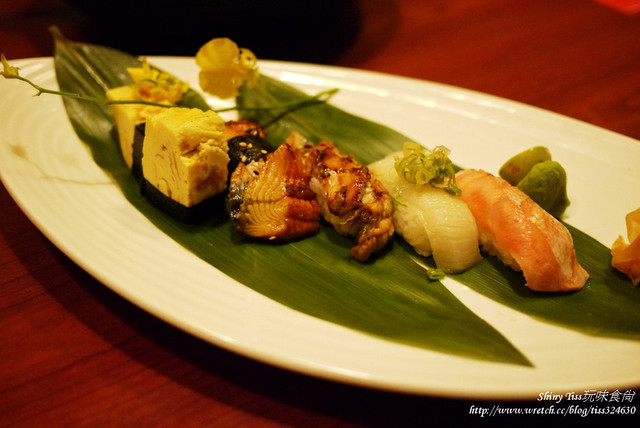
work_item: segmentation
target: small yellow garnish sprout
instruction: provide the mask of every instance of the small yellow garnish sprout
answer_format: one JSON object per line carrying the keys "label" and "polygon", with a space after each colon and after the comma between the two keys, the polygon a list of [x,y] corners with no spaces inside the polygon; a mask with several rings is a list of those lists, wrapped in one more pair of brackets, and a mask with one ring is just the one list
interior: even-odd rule
{"label": "small yellow garnish sprout", "polygon": [[146,59],[147,58],[143,58],[142,63],[142,67],[136,68],[127,68],[127,70],[136,84],[138,94],[144,100],[157,103],[167,102],[174,104],[181,100],[184,94],[189,88],[189,84],[176,78],[176,77],[167,72],[161,72],[150,67]]}
{"label": "small yellow garnish sprout", "polygon": [[223,99],[233,97],[238,94],[238,88],[246,82],[249,86],[255,84],[257,69],[257,58],[249,49],[239,48],[236,43],[227,38],[214,38],[202,46],[197,53],[195,59],[201,70],[199,74],[199,84],[204,91]]}
{"label": "small yellow garnish sprout", "polygon": [[8,62],[4,54],[2,54],[0,59],[3,67],[3,71],[0,71],[0,75],[1,75],[6,78],[15,78],[19,76],[19,68],[17,67],[11,66]]}
{"label": "small yellow garnish sprout", "polygon": [[10,65],[4,55],[0,53],[0,58],[2,65],[0,76],[9,79],[17,79],[25,82],[37,90],[36,96],[43,94],[49,94],[56,95],[110,105],[111,104],[139,104],[152,105],[162,107],[170,107],[180,100],[185,92],[189,89],[188,83],[183,82],[166,72],[160,72],[151,68],[144,59],[142,68],[132,68],[128,70],[137,84],[136,89],[140,98],[132,100],[110,100],[102,97],[98,97],[72,92],[68,92],[44,88],[38,85],[27,78],[19,75],[19,68]]}

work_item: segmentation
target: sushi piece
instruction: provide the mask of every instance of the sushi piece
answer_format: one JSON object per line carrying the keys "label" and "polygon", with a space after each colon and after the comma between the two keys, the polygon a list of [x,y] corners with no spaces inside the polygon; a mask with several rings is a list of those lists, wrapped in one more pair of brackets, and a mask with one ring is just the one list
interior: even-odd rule
{"label": "sushi piece", "polygon": [[[110,108],[113,115],[116,126],[121,152],[124,160],[128,167],[132,169],[134,162],[134,138],[137,134],[136,127],[146,122],[147,118],[157,114],[166,109],[165,107],[154,106],[141,104],[111,104]],[[111,89],[106,92],[106,99],[113,101],[132,101],[140,99],[135,85],[128,85]]]}
{"label": "sushi piece", "polygon": [[126,69],[134,83],[128,85],[112,88],[106,91],[105,97],[111,101],[143,101],[159,105],[134,103],[118,104],[109,104],[115,122],[122,155],[129,168],[134,169],[137,175],[139,172],[139,164],[134,164],[140,159],[136,159],[135,144],[140,132],[140,125],[146,122],[148,118],[157,114],[169,107],[176,106],[178,102],[182,100],[189,87],[188,83],[182,81],[168,73],[155,69],[148,64],[147,60],[143,58],[139,67],[130,67]]}
{"label": "sushi piece", "polygon": [[[231,120],[224,123],[224,137],[227,141],[229,158],[228,171],[231,173],[240,162],[247,163],[253,160],[264,158],[266,154],[272,150],[265,138],[265,131],[258,125],[252,122],[244,120]],[[145,134],[146,122],[144,121],[135,125],[132,154],[133,162],[130,166],[132,173],[139,183],[143,178],[141,161],[142,162],[143,145]]]}
{"label": "sushi piece", "polygon": [[238,231],[252,237],[270,239],[291,239],[316,232],[319,226],[319,207],[308,185],[309,179],[308,172],[303,163],[300,153],[288,144],[284,143],[265,157],[245,164],[240,162],[231,175],[229,190],[230,212],[231,220]]}
{"label": "sushi piece", "polygon": [[134,136],[132,146],[132,164],[129,166],[132,174],[136,181],[140,186],[142,191],[144,188],[144,177],[142,171],[142,162],[143,146],[146,130],[146,122],[144,121],[137,124],[134,129]]}
{"label": "sushi piece", "polygon": [[447,273],[459,273],[473,266],[481,259],[478,242],[478,231],[476,222],[469,208],[461,198],[450,193],[441,188],[426,184],[413,183],[400,176],[395,169],[395,159],[403,157],[401,152],[390,155],[369,165],[370,170],[375,178],[379,179],[389,192],[394,201],[393,218],[395,229],[414,249],[418,254],[427,257],[432,255],[438,268]]}
{"label": "sushi piece", "polygon": [[153,187],[172,200],[185,207],[192,207],[221,192],[227,187],[228,164],[229,160],[227,142],[224,137],[225,124],[221,117],[212,111],[205,112],[199,109],[177,108],[169,108],[147,119],[142,150],[142,172],[146,183],[145,188]]}
{"label": "sushi piece", "polygon": [[496,256],[505,264],[518,271],[522,271],[528,287],[532,290],[550,292],[580,290],[590,276],[578,262],[570,233],[558,220],[544,210],[518,188],[511,185],[503,179],[481,170],[468,169],[456,173],[456,182],[461,191],[461,197],[468,205],[478,224],[480,244],[485,251]]}
{"label": "sushi piece", "polygon": [[341,235],[355,238],[355,243],[351,250],[351,256],[360,261],[365,261],[375,252],[383,248],[392,236],[394,232],[392,217],[392,199],[380,181],[372,177],[367,167],[361,165],[352,156],[342,153],[333,143],[324,141],[315,146],[304,144],[305,162],[310,172],[310,188],[316,195],[322,216]]}

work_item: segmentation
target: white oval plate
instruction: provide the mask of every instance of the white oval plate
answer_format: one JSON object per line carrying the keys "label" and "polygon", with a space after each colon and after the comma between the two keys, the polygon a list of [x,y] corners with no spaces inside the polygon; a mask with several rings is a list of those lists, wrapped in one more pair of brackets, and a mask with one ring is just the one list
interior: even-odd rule
{"label": "white oval plate", "polygon": [[[95,163],[70,126],[60,98],[47,95],[32,97],[34,91],[23,82],[1,79],[0,84],[0,173],[4,184],[26,215],[51,241],[91,275],[127,299],[160,318],[211,343],[255,359],[309,375],[357,385],[411,393],[467,398],[538,398],[538,394],[625,389],[640,386],[640,342],[594,337],[539,322],[494,302],[449,279],[444,281],[451,291],[480,316],[500,331],[535,364],[533,368],[473,360],[384,341],[289,309],[232,280],[188,252],[156,228],[125,200],[118,187]],[[346,110],[387,125],[430,147],[441,144],[449,146],[456,164],[495,172],[509,156],[535,145],[546,145],[568,171],[571,204],[565,220],[609,246],[619,234],[626,235],[624,215],[640,206],[640,142],[594,126],[525,105],[445,85],[344,68],[266,61],[260,63],[262,72],[295,85],[310,93],[336,87],[341,90],[331,101]],[[51,57],[14,61],[24,75],[46,87],[57,87]],[[149,60],[197,87],[197,68],[192,58],[155,57]],[[220,100],[208,99],[214,105],[221,105]]]}

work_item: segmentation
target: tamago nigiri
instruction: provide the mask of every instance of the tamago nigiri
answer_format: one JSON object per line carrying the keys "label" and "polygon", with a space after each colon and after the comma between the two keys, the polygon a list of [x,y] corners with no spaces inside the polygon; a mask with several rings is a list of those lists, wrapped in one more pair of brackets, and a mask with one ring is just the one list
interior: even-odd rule
{"label": "tamago nigiri", "polygon": [[[396,231],[411,245],[418,254],[427,257],[432,255],[438,268],[447,273],[457,273],[470,268],[480,260],[477,225],[472,213],[462,199],[441,187],[431,185],[429,177],[421,176],[421,170],[417,174],[406,174],[401,170],[408,164],[418,165],[418,170],[426,166],[444,167],[448,161],[448,150],[441,146],[432,152],[414,143],[406,143],[403,152],[394,153],[369,165],[369,170],[387,189],[394,201],[393,220]],[[409,161],[403,165],[396,162]],[[453,176],[453,169],[449,175]]]}

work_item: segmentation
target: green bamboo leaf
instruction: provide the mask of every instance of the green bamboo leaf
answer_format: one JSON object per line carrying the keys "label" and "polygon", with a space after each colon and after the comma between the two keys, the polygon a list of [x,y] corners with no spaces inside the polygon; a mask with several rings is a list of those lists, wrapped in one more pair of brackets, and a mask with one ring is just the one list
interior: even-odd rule
{"label": "green bamboo leaf", "polygon": [[[338,108],[328,103],[315,103],[291,110],[241,110],[242,117],[261,124],[267,132],[267,137],[275,146],[284,140],[295,130],[314,143],[324,140],[331,141],[344,151],[353,154],[360,163],[367,164],[379,159],[394,151],[401,150],[404,142],[411,141],[408,137],[386,126],[367,120]],[[256,86],[251,88],[243,86],[236,103],[240,107],[278,105],[308,96],[303,92],[283,82],[261,74]]]}
{"label": "green bamboo leaf", "polygon": [[[504,265],[494,257],[487,257],[477,266],[462,274],[452,275],[456,280],[489,297],[512,308],[545,321],[594,335],[618,337],[640,340],[640,287],[634,287],[629,280],[610,266],[611,257],[609,249],[587,234],[572,226],[566,225],[572,235],[579,261],[591,276],[584,288],[578,292],[549,294],[532,291],[525,286],[523,276]],[[341,110],[328,104],[309,106],[291,111],[247,111],[242,115],[247,119],[263,124],[276,143],[295,128],[312,141],[327,140],[335,142],[338,147],[349,153],[354,153],[364,163],[369,163],[401,148],[407,137],[389,128]],[[278,101],[294,99],[303,95],[300,90],[263,75],[260,84],[252,89],[244,87],[238,100],[238,105],[277,105]],[[406,255],[394,252],[393,256],[402,257]]]}
{"label": "green bamboo leaf", "polygon": [[[280,245],[248,241],[233,232],[228,218],[217,218],[203,224],[188,225],[172,219],[154,208],[140,194],[120,155],[110,113],[107,109],[74,99],[65,99],[65,106],[76,132],[89,147],[99,165],[113,175],[128,200],[163,231],[189,250],[226,274],[267,297],[304,313],[392,341],[472,358],[530,366],[529,361],[495,329],[470,311],[438,281],[429,281],[419,259],[415,258],[412,250],[399,239],[369,263],[359,263],[349,256],[351,241],[336,234],[331,227],[323,226],[318,234],[311,238]],[[66,42],[57,42],[55,56],[57,77],[61,89],[67,91],[83,91],[99,97],[106,88],[129,83],[123,69],[134,61],[130,56],[106,47]],[[368,161],[388,151],[388,146],[375,147],[363,160]],[[351,144],[352,139],[358,132],[354,130],[344,137],[343,148],[356,148],[357,143]],[[343,119],[342,114],[328,108],[326,114],[337,114],[336,119]],[[324,111],[324,104],[316,104]],[[250,270],[246,266],[258,266]]]}
{"label": "green bamboo leaf", "polygon": [[611,267],[610,249],[577,228],[565,224],[572,234],[578,259],[591,276],[584,288],[577,292],[550,295],[530,290],[525,286],[522,275],[506,267],[492,257],[486,257],[478,268],[453,277],[486,296],[542,320],[583,331],[593,335],[617,337],[640,340],[640,290],[632,285],[627,277]]}

